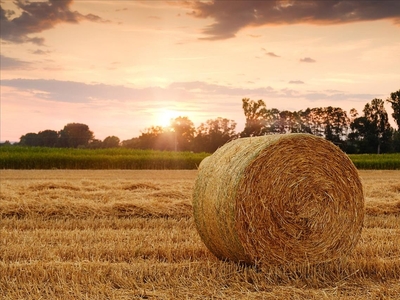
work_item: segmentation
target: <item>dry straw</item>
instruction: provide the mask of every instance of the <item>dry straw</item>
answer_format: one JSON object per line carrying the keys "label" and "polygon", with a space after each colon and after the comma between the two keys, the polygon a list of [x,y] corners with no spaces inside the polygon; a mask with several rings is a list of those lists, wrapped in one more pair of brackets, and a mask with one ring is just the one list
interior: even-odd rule
{"label": "dry straw", "polygon": [[307,134],[287,134],[237,139],[221,147],[201,164],[193,193],[193,205],[196,227],[202,239],[211,252],[219,258],[252,264],[257,263],[271,264],[286,263],[315,263],[333,260],[351,251],[360,238],[364,217],[364,198],[361,182],[355,167],[349,158],[338,147],[322,138]]}

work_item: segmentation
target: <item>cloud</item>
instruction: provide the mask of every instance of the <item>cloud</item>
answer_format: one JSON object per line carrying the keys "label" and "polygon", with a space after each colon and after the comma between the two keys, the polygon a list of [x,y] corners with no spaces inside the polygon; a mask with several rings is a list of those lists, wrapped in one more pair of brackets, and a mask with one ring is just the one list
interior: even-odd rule
{"label": "cloud", "polygon": [[304,82],[300,80],[293,80],[289,81],[289,84],[304,84]]}
{"label": "cloud", "polygon": [[216,21],[204,28],[203,33],[207,36],[203,39],[214,40],[226,39],[234,37],[237,32],[246,27],[254,26],[273,25],[295,24],[306,23],[322,25],[378,20],[383,19],[391,19],[396,25],[400,24],[400,1],[360,1],[338,0],[291,0],[263,1],[252,0],[246,1],[236,1],[215,0],[211,1],[200,1],[186,2],[183,4],[187,6],[192,10],[188,14],[194,17],[205,19],[210,18]]}
{"label": "cloud", "polygon": [[184,99],[191,96],[186,91],[173,89],[174,88],[164,89],[159,87],[137,88],[133,88],[117,85],[95,84],[88,84],[80,82],[37,79],[10,79],[1,81],[1,86],[7,86],[30,92],[39,98],[50,101],[76,103],[88,103],[99,100],[124,101],[138,100],[143,101],[164,100],[164,101]]}
{"label": "cloud", "polygon": [[317,61],[309,57],[305,57],[305,58],[300,59],[300,62],[313,63],[314,63]]}
{"label": "cloud", "polygon": [[34,54],[41,55],[45,55],[51,53],[51,51],[46,51],[39,49],[36,50],[31,52]]}
{"label": "cloud", "polygon": [[335,101],[368,101],[380,95],[368,94],[354,94],[343,91],[330,90],[301,92],[293,89],[276,89],[269,86],[265,87],[241,88],[198,81],[186,82],[175,82],[164,88],[157,87],[137,88],[126,87],[121,85],[89,84],[79,82],[37,79],[7,79],[0,82],[1,86],[8,86],[29,93],[34,97],[48,101],[70,103],[84,103],[93,104],[106,103],[105,105],[112,103],[134,103],[136,107],[144,109],[158,108],[162,105],[170,103],[182,103],[185,107],[192,106],[201,107],[213,105],[221,110],[228,107],[236,107],[242,98],[264,99],[268,102],[273,101],[274,105],[283,105],[282,100],[298,101],[307,100],[312,102],[329,101],[330,105],[335,105]]}
{"label": "cloud", "polygon": [[23,61],[14,58],[3,56],[5,55],[0,55],[0,61],[1,69],[4,70],[26,69],[30,69],[31,65],[29,62]]}
{"label": "cloud", "polygon": [[38,98],[49,101],[75,103],[89,103],[106,100],[108,101],[129,102],[134,101],[139,102],[144,106],[149,106],[153,103],[172,101],[186,103],[192,101],[208,103],[210,97],[218,98],[229,97],[240,100],[244,97],[252,97],[287,96],[287,91],[277,91],[271,87],[245,88],[214,84],[199,81],[187,82],[176,82],[171,84],[165,88],[157,87],[135,88],[127,87],[119,85],[95,84],[88,84],[80,82],[55,80],[33,79],[6,79],[1,81],[1,85],[15,88],[22,91],[26,91]]}
{"label": "cloud", "polygon": [[306,99],[313,102],[324,100],[337,101],[369,101],[372,99],[377,97],[379,95],[373,94],[354,94],[342,92],[334,92],[325,91],[321,92],[310,92],[303,95],[305,99]]}
{"label": "cloud", "polygon": [[264,54],[267,55],[271,57],[272,57],[276,58],[281,57],[273,52],[266,52],[268,51],[264,48],[261,48],[262,51],[266,53]]}
{"label": "cloud", "polygon": [[267,52],[266,55],[273,57],[279,57],[281,56],[274,54],[276,53],[271,52]]}
{"label": "cloud", "polygon": [[197,81],[191,82],[179,82],[173,83],[168,87],[175,89],[183,89],[193,93],[197,95],[232,96],[239,97],[241,100],[241,97],[246,97],[254,95],[276,95],[277,93],[271,86],[259,88],[244,88],[227,86]]}
{"label": "cloud", "polygon": [[50,0],[46,2],[38,2],[22,1],[20,0],[13,3],[23,12],[18,17],[12,18],[15,13],[14,11],[4,10],[0,5],[1,31],[1,39],[15,43],[23,43],[30,42],[39,45],[43,45],[45,39],[37,37],[29,37],[28,35],[41,32],[52,28],[59,23],[71,23],[76,24],[83,20],[95,22],[109,22],[94,14],[83,15],[76,11],[71,11],[70,6],[73,0]]}

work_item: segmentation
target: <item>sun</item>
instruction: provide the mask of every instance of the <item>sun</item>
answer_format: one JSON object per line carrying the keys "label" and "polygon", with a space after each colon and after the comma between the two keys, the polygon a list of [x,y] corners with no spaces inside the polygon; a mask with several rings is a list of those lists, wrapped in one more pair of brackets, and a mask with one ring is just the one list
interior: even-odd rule
{"label": "sun", "polygon": [[178,117],[180,113],[174,110],[167,109],[163,109],[159,111],[157,115],[157,124],[158,124],[163,127],[166,127],[170,126],[172,120]]}

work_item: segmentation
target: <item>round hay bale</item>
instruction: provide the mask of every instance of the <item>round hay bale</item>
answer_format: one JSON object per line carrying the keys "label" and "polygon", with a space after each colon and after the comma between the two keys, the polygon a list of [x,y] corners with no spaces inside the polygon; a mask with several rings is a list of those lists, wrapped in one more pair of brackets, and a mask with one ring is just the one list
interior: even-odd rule
{"label": "round hay bale", "polygon": [[202,168],[205,164],[206,165],[207,162],[209,158],[209,156],[205,157],[200,163],[198,169]]}
{"label": "round hay bale", "polygon": [[364,218],[364,199],[362,186],[357,170],[347,155],[336,146],[325,139],[308,134],[287,134],[237,139],[220,148],[204,162],[198,172],[193,195],[193,207],[195,223],[200,236],[210,251],[219,258],[251,264],[260,263],[270,264],[287,263],[315,263],[333,260],[351,251],[357,243],[360,237]]}

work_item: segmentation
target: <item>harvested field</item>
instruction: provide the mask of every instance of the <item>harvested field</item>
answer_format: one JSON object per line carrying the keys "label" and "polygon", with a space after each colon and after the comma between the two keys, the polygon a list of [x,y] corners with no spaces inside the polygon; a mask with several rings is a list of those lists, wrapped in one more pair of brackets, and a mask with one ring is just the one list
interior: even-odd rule
{"label": "harvested field", "polygon": [[120,170],[0,170],[0,299],[397,299],[400,294],[400,171],[360,171],[366,199],[366,216],[360,241],[349,256],[330,262],[313,265],[294,265],[259,268],[220,261],[211,254],[200,240],[193,221],[191,198],[197,171],[176,170],[172,171]]}

